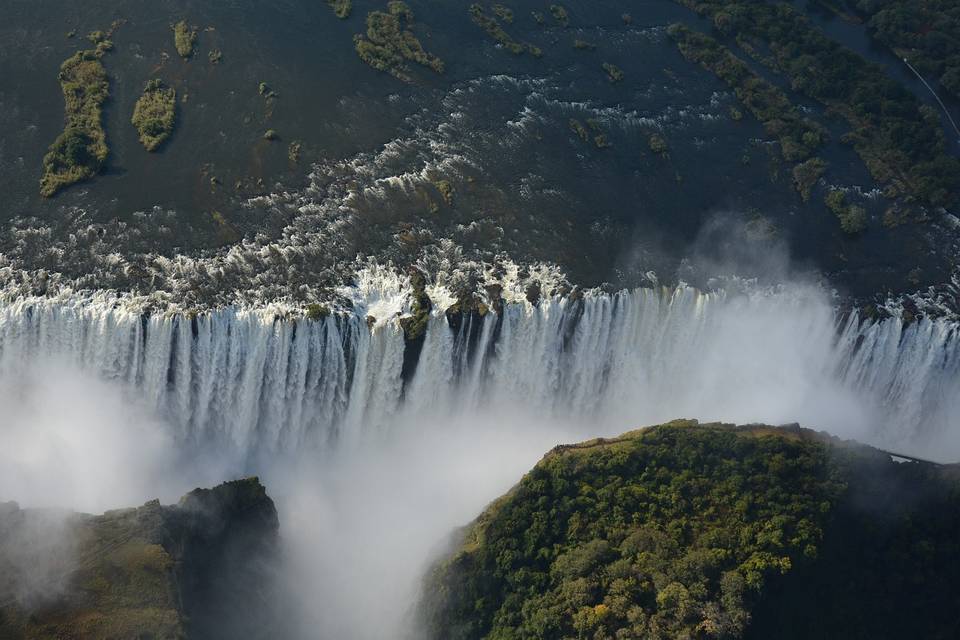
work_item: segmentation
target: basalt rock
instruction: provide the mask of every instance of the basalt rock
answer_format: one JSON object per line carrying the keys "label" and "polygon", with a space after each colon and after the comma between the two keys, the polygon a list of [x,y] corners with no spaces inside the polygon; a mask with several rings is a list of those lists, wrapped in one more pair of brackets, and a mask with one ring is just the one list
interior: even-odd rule
{"label": "basalt rock", "polygon": [[[272,574],[277,561],[278,519],[275,506],[256,477],[189,492],[177,505],[164,506],[155,500],[136,508],[111,511],[99,516],[24,510],[11,503],[0,505],[0,637],[12,639],[54,638],[94,640],[112,638],[273,638],[279,619]],[[25,557],[34,559],[32,565],[24,562]]]}

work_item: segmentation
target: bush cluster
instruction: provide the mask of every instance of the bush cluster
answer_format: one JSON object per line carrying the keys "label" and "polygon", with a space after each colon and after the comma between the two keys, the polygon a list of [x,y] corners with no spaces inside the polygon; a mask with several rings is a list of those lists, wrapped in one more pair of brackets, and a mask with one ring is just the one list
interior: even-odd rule
{"label": "bush cluster", "polygon": [[153,79],[146,84],[142,95],[136,102],[131,122],[137,128],[140,140],[146,150],[152,152],[158,149],[171,135],[175,126],[176,108],[176,89],[165,87],[159,79]]}

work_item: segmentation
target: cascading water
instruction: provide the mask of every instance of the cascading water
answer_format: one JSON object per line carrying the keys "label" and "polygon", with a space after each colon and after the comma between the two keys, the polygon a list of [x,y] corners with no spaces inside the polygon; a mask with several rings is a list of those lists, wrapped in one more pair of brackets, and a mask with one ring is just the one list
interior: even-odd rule
{"label": "cascading water", "polygon": [[432,314],[413,377],[402,380],[405,336],[396,319],[399,304],[380,305],[380,320],[368,326],[367,312],[295,321],[264,310],[224,309],[196,315],[147,315],[128,310],[118,298],[21,299],[0,307],[0,380],[37,357],[56,357],[117,383],[158,411],[182,443],[224,442],[241,450],[291,450],[303,446],[358,442],[389,431],[401,415],[416,416],[428,411],[466,414],[519,405],[540,415],[589,421],[600,435],[680,416],[737,421],[798,422],[919,455],[956,455],[960,412],[960,327],[949,320],[922,319],[906,326],[898,317],[863,323],[855,314],[841,321],[819,293],[799,287],[748,295],[727,295],[679,287],[541,300],[538,305],[514,301],[483,317],[468,315],[457,333],[442,312]]}

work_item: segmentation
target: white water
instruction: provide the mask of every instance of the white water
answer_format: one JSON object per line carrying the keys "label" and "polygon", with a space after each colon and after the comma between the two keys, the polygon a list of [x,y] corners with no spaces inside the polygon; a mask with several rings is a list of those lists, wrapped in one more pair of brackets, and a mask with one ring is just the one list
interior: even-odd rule
{"label": "white water", "polygon": [[[236,474],[261,473],[278,506],[288,562],[283,565],[294,636],[310,640],[402,638],[426,563],[455,527],[463,525],[508,488],[552,446],[678,417],[778,423],[792,421],[904,452],[948,461],[960,456],[960,328],[946,320],[923,320],[904,329],[899,318],[861,325],[854,317],[840,324],[822,292],[798,287],[751,295],[703,294],[689,288],[635,291],[612,296],[588,295],[582,303],[546,298],[537,307],[518,301],[455,334],[441,312],[431,319],[415,375],[405,385],[401,377],[405,343],[395,317],[408,307],[402,278],[358,282],[353,315],[298,322],[272,310],[227,309],[197,316],[143,315],[124,300],[103,295],[26,300],[0,305],[0,500],[16,499],[28,506],[59,505],[96,511],[159,497],[167,502],[195,486],[208,486]],[[367,314],[381,319],[368,328]]]}
{"label": "white water", "polygon": [[[371,442],[430,410],[443,415],[473,415],[497,407],[521,407],[548,420],[552,417],[584,421],[596,434],[611,434],[649,423],[680,417],[734,421],[795,422],[910,453],[942,459],[960,456],[960,329],[951,321],[924,319],[905,328],[898,318],[862,325],[855,316],[839,326],[835,313],[818,292],[798,287],[768,293],[730,297],[683,287],[587,296],[581,305],[565,299],[545,299],[536,307],[523,302],[505,305],[499,333],[493,312],[475,329],[477,347],[469,352],[439,312],[431,320],[416,374],[405,386],[401,378],[405,339],[392,316],[368,329],[365,313],[313,322],[282,319],[267,311],[225,309],[190,318],[166,315],[141,316],[114,299],[23,300],[0,307],[0,379],[15,377],[25,362],[52,356],[120,386],[163,418],[181,444],[220,443],[245,453]],[[389,313],[399,313],[403,303],[393,302]]]}

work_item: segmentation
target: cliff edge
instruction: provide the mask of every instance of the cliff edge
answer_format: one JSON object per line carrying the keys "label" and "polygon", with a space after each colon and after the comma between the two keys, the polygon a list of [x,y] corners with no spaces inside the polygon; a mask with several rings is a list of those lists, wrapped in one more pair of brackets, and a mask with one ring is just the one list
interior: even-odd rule
{"label": "cliff edge", "polygon": [[277,554],[278,520],[275,506],[256,477],[191,491],[175,505],[165,506],[154,500],[136,508],[110,511],[98,516],[21,509],[14,503],[0,504],[0,637],[12,639],[54,638],[63,639],[151,638],[155,639],[267,637],[277,603],[273,598],[271,574]]}

